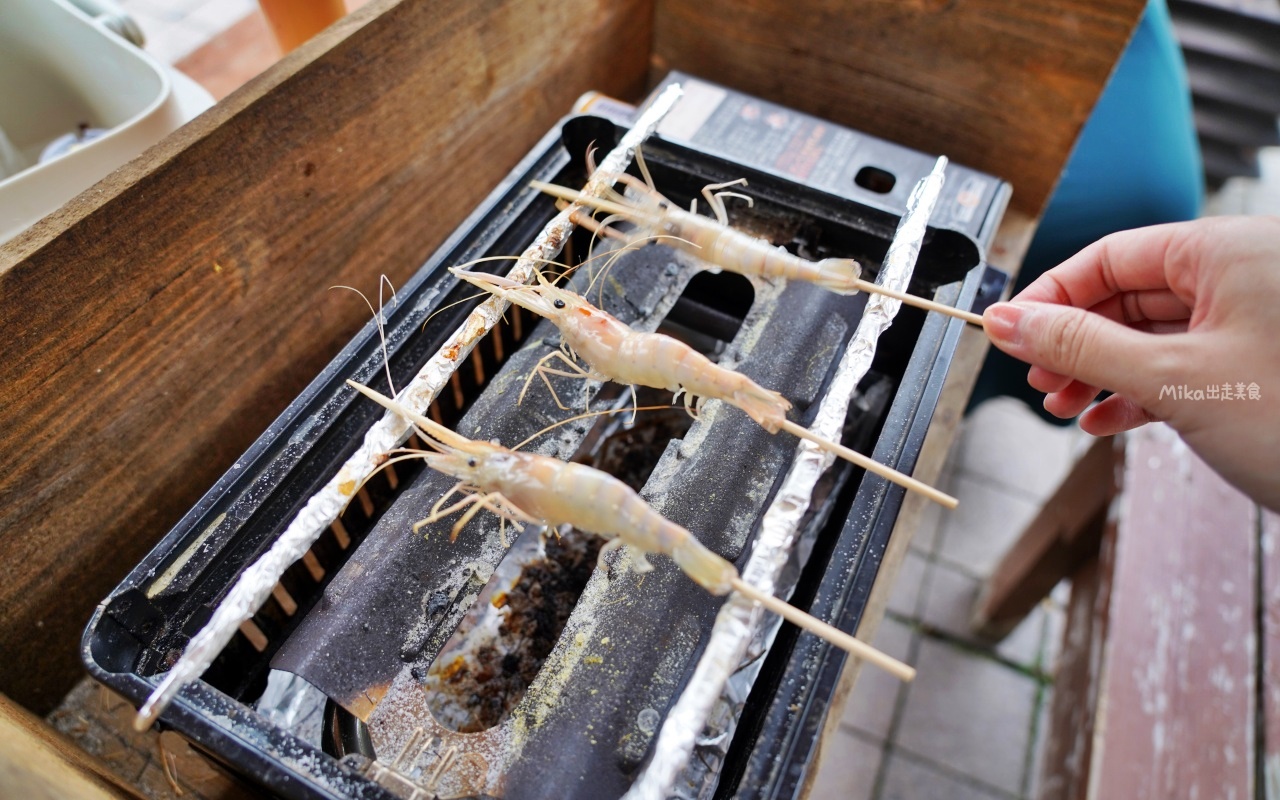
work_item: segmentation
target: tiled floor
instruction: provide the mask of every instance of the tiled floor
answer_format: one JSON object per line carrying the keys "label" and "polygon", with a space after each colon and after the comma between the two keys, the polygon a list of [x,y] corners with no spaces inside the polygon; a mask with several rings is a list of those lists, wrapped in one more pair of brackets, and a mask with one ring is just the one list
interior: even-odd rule
{"label": "tiled floor", "polygon": [[1050,427],[1017,400],[998,398],[979,407],[965,421],[940,485],[960,499],[960,509],[927,517],[900,572],[876,645],[916,666],[920,673],[912,684],[902,685],[884,673],[865,669],[842,714],[836,747],[845,757],[825,759],[812,795],[813,800],[939,800],[1031,797],[1055,657],[1064,619],[1061,590],[1035,610],[1019,628],[993,648],[972,639],[967,620],[981,582],[1090,440],[1075,428]]}

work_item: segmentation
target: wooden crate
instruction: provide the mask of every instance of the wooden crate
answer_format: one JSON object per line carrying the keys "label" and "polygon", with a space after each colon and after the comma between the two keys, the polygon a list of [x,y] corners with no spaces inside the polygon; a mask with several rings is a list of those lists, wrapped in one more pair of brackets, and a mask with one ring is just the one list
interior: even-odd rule
{"label": "wooden crate", "polygon": [[400,285],[582,92],[593,89],[634,101],[668,69],[675,68],[993,173],[1015,186],[1010,225],[1023,243],[1146,0],[1058,0],[1038,3],[997,0],[485,0],[374,0],[0,250],[0,319],[7,341],[0,367],[0,444],[8,466],[0,480],[0,691],[39,713],[50,709],[81,673],[77,643],[90,611],[330,359],[366,318],[363,306],[327,289],[338,283],[372,288],[381,273]]}

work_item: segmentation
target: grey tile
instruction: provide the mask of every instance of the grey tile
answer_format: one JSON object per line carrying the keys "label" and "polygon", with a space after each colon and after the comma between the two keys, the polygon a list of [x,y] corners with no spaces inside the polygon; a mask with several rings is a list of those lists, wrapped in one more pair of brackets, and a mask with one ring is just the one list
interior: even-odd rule
{"label": "grey tile", "polygon": [[1034,680],[1013,669],[950,644],[926,638],[921,640],[917,666],[919,673],[908,691],[894,746],[1008,792],[1019,793],[1022,785],[1038,686]]}
{"label": "grey tile", "polygon": [[835,734],[837,738],[824,752],[820,766],[809,796],[810,800],[871,800],[877,774],[883,754],[882,743],[869,741],[856,735],[840,731]]}
{"label": "grey tile", "polygon": [[1071,591],[1071,583],[1069,579],[1064,579],[1054,586],[1049,595],[1050,600],[1057,608],[1065,609],[1069,606]]}
{"label": "grey tile", "polygon": [[189,25],[204,32],[211,37],[227,29],[248,15],[257,11],[257,5],[251,0],[207,0],[193,8],[184,21]]}
{"label": "grey tile", "polygon": [[1041,605],[1037,605],[1019,625],[995,646],[994,651],[1001,657],[1011,662],[1028,669],[1039,668],[1042,661],[1047,613]]}
{"label": "grey tile", "polygon": [[1027,668],[1036,667],[1040,660],[1046,611],[1037,606],[1019,626],[1002,640],[993,645],[975,638],[970,627],[972,610],[981,586],[981,582],[942,563],[936,563],[931,575],[921,618],[928,626],[972,643],[977,647],[990,650],[1002,658]]}
{"label": "grey tile", "polygon": [[981,585],[979,581],[947,564],[939,562],[934,564],[921,613],[921,620],[931,627],[962,638],[971,639],[969,621],[974,602]]}
{"label": "grey tile", "polygon": [[[865,733],[876,738],[885,738],[888,734],[902,685],[900,680],[872,665],[863,664],[857,682],[844,707],[841,718],[842,725]],[[917,635],[913,629],[891,619],[884,619],[874,641],[876,647],[892,657],[909,662],[912,640]]]}
{"label": "grey tile", "polygon": [[983,403],[967,417],[957,446],[960,474],[983,478],[1024,493],[1033,498],[1046,498],[1059,484],[1073,462],[1073,451],[1080,434],[1077,427],[1058,427],[1045,422],[1021,401],[1008,397],[998,397]]}
{"label": "grey tile", "polygon": [[902,563],[894,582],[892,590],[887,602],[887,609],[903,616],[914,618],[918,613],[920,597],[924,588],[928,563],[924,557],[914,551],[908,551]]}
{"label": "grey tile", "polygon": [[197,49],[209,40],[209,34],[180,22],[165,24],[148,29],[144,21],[143,28],[146,38],[145,50],[159,61],[171,64],[179,60]]}
{"label": "grey tile", "polygon": [[956,482],[956,494],[960,505],[946,517],[938,550],[938,557],[961,567],[973,575],[988,576],[1007,550],[1039,511],[1039,505],[1033,501],[990,483],[961,475]]}
{"label": "grey tile", "polygon": [[885,782],[879,800],[989,800],[1006,796],[949,776],[941,771],[898,753],[890,756]]}

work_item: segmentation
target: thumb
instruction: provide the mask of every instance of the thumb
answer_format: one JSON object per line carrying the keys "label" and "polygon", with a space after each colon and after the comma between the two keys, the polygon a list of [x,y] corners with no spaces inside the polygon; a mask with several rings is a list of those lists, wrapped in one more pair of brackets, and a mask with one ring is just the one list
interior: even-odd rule
{"label": "thumb", "polygon": [[990,307],[984,315],[985,331],[999,349],[1021,360],[1078,381],[1125,395],[1144,405],[1155,400],[1166,371],[1169,337],[1141,332],[1084,309],[1050,303],[999,303]]}

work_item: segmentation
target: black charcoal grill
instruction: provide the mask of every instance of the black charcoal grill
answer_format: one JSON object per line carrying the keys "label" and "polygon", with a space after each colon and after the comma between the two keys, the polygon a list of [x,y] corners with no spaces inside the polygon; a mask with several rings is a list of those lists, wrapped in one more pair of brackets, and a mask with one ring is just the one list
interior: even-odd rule
{"label": "black charcoal grill", "polygon": [[[530,529],[502,548],[497,518],[481,514],[451,544],[446,523],[418,537],[410,529],[454,481],[408,461],[377,475],[297,565],[203,677],[187,688],[161,719],[215,757],[285,797],[405,797],[597,798],[622,796],[648,759],[654,736],[697,662],[720,604],[660,557],[643,577],[609,557],[593,569],[598,544],[567,530],[562,537]],[[371,322],[98,609],[85,635],[84,658],[95,677],[141,703],[245,567],[259,556],[357,445],[381,411],[343,386],[348,377],[388,391],[377,329]],[[673,201],[687,205],[704,185],[746,176],[756,207],[731,204],[733,223],[810,258],[854,257],[872,269],[883,259],[909,191],[934,163],[931,157],[675,74],[689,95],[643,149],[656,183]],[[789,397],[795,419],[806,422],[862,312],[865,296],[840,297],[805,284],[774,285],[701,270],[695,260],[658,243],[621,254],[590,298],[637,329],[665,331]],[[534,451],[591,462],[631,482],[658,509],[726,558],[741,562],[797,442],[786,435],[770,436],[734,408],[713,405],[695,422],[679,410],[584,419],[555,429],[528,445]],[[400,387],[433,355],[475,303],[445,268],[487,255],[517,255],[555,213],[553,201],[527,188],[529,179],[581,186],[588,147],[608,151],[629,124],[630,108],[599,100],[590,113],[572,116],[553,129],[398,295],[385,317],[390,373]],[[843,661],[843,653],[784,624],[755,664],[749,695],[727,705],[731,734],[702,742],[675,795],[793,798],[799,789]],[[785,579],[793,603],[847,630],[856,629],[904,492],[839,460],[822,481]],[[844,442],[909,474],[915,462],[963,322],[904,307],[883,338],[846,423]],[[559,341],[552,325],[514,307],[455,373],[429,414],[472,438],[514,444],[567,416],[539,380],[516,402],[531,366]],[[998,296],[1004,281],[981,260],[1009,196],[1006,184],[953,165],[914,273],[912,292],[977,309]],[[558,397],[574,409],[629,405],[630,393],[581,381],[555,380]],[[577,264],[588,254],[589,234],[578,230],[566,244],[564,259]],[[641,405],[670,401],[658,392],[641,392]],[[571,278],[582,292],[591,277],[584,268]]]}

